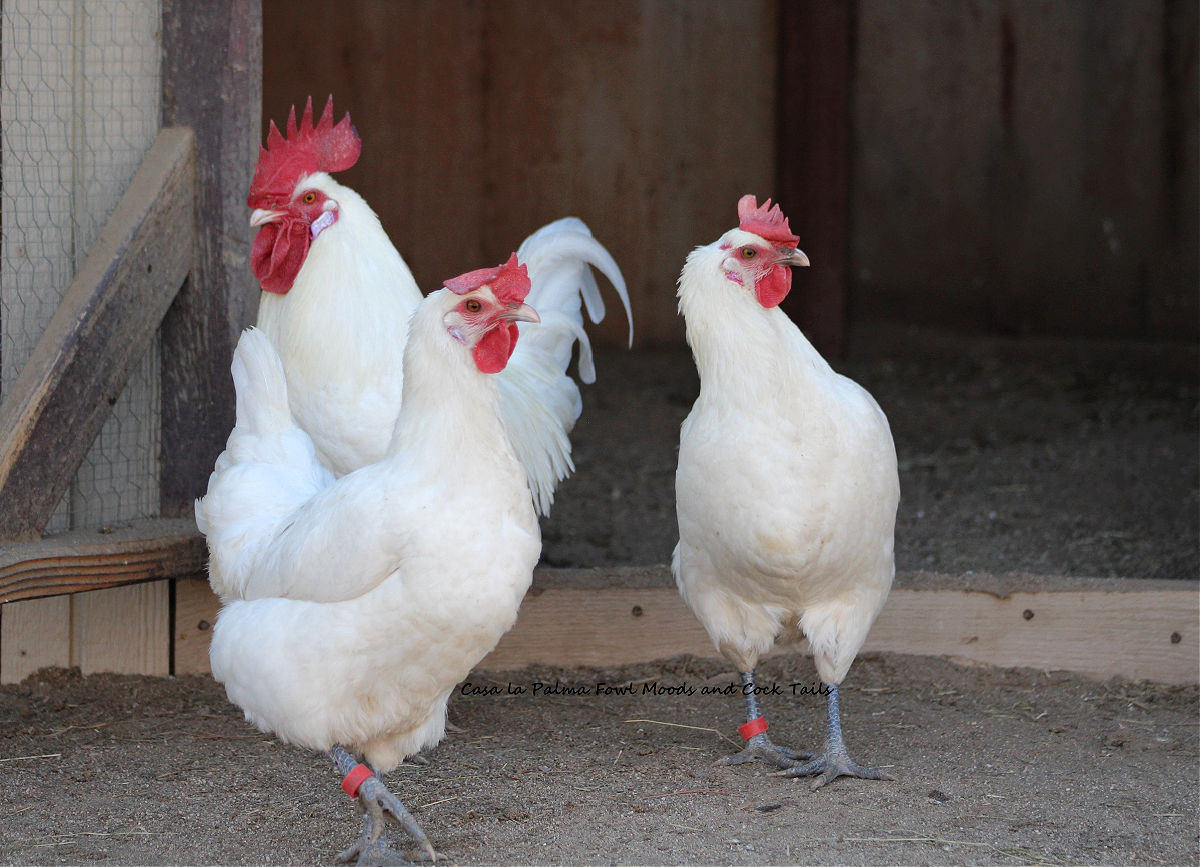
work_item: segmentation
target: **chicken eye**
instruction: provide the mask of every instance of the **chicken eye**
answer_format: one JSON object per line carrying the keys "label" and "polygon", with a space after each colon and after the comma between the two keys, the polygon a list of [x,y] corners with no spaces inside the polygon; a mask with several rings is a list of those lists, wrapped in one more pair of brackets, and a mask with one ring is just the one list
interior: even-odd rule
{"label": "chicken eye", "polygon": [[749,260],[755,258],[757,255],[757,250],[752,247],[743,247],[740,252],[743,259]]}
{"label": "chicken eye", "polygon": [[479,313],[482,308],[481,302],[476,299],[469,299],[464,302],[464,308],[470,313]]}
{"label": "chicken eye", "polygon": [[309,191],[303,197],[303,202],[307,204],[313,204],[317,200],[317,196],[315,192]]}

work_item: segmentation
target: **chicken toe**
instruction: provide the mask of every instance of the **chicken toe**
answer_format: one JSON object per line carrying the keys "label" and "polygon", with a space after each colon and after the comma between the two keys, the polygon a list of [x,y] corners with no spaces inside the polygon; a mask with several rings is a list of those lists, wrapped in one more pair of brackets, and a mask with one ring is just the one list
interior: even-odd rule
{"label": "chicken toe", "polygon": [[354,862],[358,867],[384,867],[384,865],[409,865],[413,863],[392,847],[382,833],[381,823],[368,811],[364,816],[363,831],[359,838],[350,846],[339,853],[336,860],[340,863]]}
{"label": "chicken toe", "polygon": [[849,757],[843,748],[840,752],[833,750],[827,745],[823,755],[809,762],[795,765],[775,773],[778,776],[791,778],[816,775],[810,785],[810,791],[816,791],[840,776],[847,776],[875,780],[894,780],[895,778],[880,769],[860,766]]}
{"label": "chicken toe", "polygon": [[739,731],[747,742],[745,748],[737,754],[723,757],[716,762],[720,765],[737,765],[759,760],[780,768],[790,768],[800,761],[812,759],[815,754],[806,752],[799,752],[774,744],[766,734],[767,726],[765,718],[761,715],[757,697],[758,691],[755,683],[753,671],[744,671],[740,673],[747,707],[747,722],[739,727]]}
{"label": "chicken toe", "polygon": [[[329,755],[342,772],[347,774],[347,781],[357,776],[352,793],[358,799],[364,811],[363,831],[358,840],[339,854],[338,861],[344,863],[353,859],[359,867],[366,865],[411,864],[400,852],[392,848],[385,835],[389,815],[402,826],[418,845],[424,855],[419,860],[437,861],[437,855],[424,832],[403,804],[370,769],[358,764],[343,747],[335,746],[330,750]],[[348,784],[344,780],[343,789]]]}
{"label": "chicken toe", "polygon": [[862,766],[853,761],[846,750],[841,728],[838,688],[837,684],[826,684],[829,689],[827,698],[828,706],[828,725],[826,742],[822,754],[810,761],[780,771],[775,775],[792,778],[816,775],[810,786],[811,792],[820,789],[841,775],[874,780],[894,780],[895,778],[880,769]]}
{"label": "chicken toe", "polygon": [[757,760],[774,765],[779,768],[791,768],[798,762],[814,758],[814,754],[809,752],[797,752],[788,748],[774,744],[764,732],[750,738],[745,748],[736,754],[723,757],[717,760],[717,765],[737,765]]}

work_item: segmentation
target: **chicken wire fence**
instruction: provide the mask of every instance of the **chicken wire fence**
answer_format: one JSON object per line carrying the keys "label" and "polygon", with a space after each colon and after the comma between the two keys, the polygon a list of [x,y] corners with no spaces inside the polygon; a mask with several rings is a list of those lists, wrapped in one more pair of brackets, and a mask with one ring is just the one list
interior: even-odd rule
{"label": "chicken wire fence", "polygon": [[[0,89],[0,219],[0,401],[7,395],[72,279],[153,142],[160,126],[160,0],[0,0],[2,85]],[[159,507],[159,356],[157,338],[133,372],[47,529],[57,531],[155,515]]]}

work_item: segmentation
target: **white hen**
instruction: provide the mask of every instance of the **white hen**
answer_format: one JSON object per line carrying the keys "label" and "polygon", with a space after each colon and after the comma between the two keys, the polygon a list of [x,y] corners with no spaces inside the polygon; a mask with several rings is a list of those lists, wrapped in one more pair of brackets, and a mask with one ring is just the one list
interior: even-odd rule
{"label": "white hen", "polygon": [[[251,265],[263,289],[257,323],[279,352],[288,380],[291,407],[300,426],[312,436],[322,461],[339,475],[380,459],[390,441],[402,391],[403,326],[422,296],[409,270],[362,196],[329,176],[356,163],[362,145],[347,115],[335,125],[331,97],[314,127],[311,97],[299,124],[291,112],[285,138],[272,123],[248,197],[252,225],[260,226],[252,254]],[[582,409],[578,387],[567,371],[576,341],[580,348],[579,376],[587,384],[596,377],[581,311],[581,298],[593,323],[605,317],[605,307],[590,266],[598,268],[615,287],[632,327],[628,296],[619,267],[580,219],[566,218],[548,224],[521,243],[517,258],[527,266],[532,285],[528,301],[542,316],[542,323],[521,326],[523,337],[511,363],[500,375],[501,411],[540,513],[548,513],[557,484],[573,469],[569,434]]]}
{"label": "white hen", "polygon": [[513,623],[540,553],[540,533],[524,476],[500,417],[495,372],[503,368],[517,340],[516,321],[537,321],[537,315],[522,302],[529,280],[513,259],[503,267],[466,274],[425,298],[412,320],[404,355],[404,393],[393,444],[382,460],[335,480],[319,461],[311,440],[291,419],[283,367],[265,334],[249,329],[239,342],[232,367],[238,396],[237,422],[195,514],[211,550],[210,581],[223,602],[210,649],[213,674],[252,723],[290,743],[330,752],[368,812],[363,837],[346,853],[380,857],[383,810],[390,811],[430,853],[429,843],[400,803],[347,749],[381,772],[443,738],[449,693]]}
{"label": "white hen", "polygon": [[[817,774],[814,789],[842,774],[883,779],[883,772],[855,764],[846,753],[841,732],[838,689],[887,596],[894,575],[893,538],[899,490],[895,452],[887,420],[873,398],[856,383],[834,372],[778,306],[790,287],[791,266],[808,264],[778,207],[758,207],[752,195],[739,201],[740,226],[689,255],[678,286],[679,305],[701,380],[700,395],[682,427],[676,486],[680,539],[672,561],[679,590],[724,656],[737,666],[744,682],[749,721],[739,729],[748,746],[726,763],[763,759],[783,768],[788,776]],[[770,743],[754,692],[753,668],[780,635],[796,638],[799,631],[808,637],[828,700],[828,736],[823,753],[807,764],[796,764],[802,755]]]}

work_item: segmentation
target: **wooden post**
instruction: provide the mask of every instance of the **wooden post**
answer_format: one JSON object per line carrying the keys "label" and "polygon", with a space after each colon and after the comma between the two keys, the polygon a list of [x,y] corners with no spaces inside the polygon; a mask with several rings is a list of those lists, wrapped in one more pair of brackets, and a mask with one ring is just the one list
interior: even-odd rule
{"label": "wooden post", "polygon": [[254,320],[259,292],[248,267],[251,237],[246,199],[260,142],[262,37],[261,0],[162,0],[162,61],[163,125],[189,125],[195,132],[198,182],[195,199],[197,234],[196,267],[162,323],[162,514],[169,517],[190,515],[194,498],[204,493],[206,481],[234,423],[234,395],[229,367],[239,333]]}
{"label": "wooden post", "polygon": [[837,357],[844,352],[849,248],[850,83],[852,78],[854,17],[852,0],[800,0],[779,4],[779,56],[777,197],[812,264],[809,269],[794,269],[793,290],[782,306],[824,356]]}

